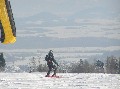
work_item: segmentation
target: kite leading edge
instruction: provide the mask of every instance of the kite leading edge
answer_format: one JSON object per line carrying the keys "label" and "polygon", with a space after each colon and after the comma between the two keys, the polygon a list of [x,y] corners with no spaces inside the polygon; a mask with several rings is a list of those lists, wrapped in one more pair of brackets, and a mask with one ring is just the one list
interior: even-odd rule
{"label": "kite leading edge", "polygon": [[5,44],[14,43],[16,40],[16,29],[14,20],[12,11],[10,3],[10,1],[6,0],[0,0],[0,39],[1,43]]}

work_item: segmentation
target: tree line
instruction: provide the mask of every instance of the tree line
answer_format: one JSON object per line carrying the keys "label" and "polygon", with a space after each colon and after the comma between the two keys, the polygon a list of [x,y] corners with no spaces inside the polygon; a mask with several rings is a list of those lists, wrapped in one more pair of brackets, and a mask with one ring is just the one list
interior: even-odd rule
{"label": "tree line", "polygon": [[[89,61],[87,60],[80,59],[79,62],[75,63],[71,63],[70,65],[64,65],[61,63],[59,64],[60,66],[57,71],[60,73],[66,73],[64,72],[73,73],[107,73],[116,74],[120,74],[120,58],[117,58],[113,56],[109,56],[111,57],[107,57],[105,61],[105,62],[100,61],[102,60],[96,60],[92,63],[89,62],[90,60]],[[35,58],[33,56],[33,60],[31,61],[32,65],[31,67],[30,65],[30,72],[34,72],[37,71],[42,72],[46,72],[48,69],[46,64],[42,64],[38,63],[40,64],[36,66]]]}
{"label": "tree line", "polygon": [[[109,58],[108,56],[104,62],[100,60],[96,60],[92,63],[91,64],[89,59],[89,61],[87,60],[80,59],[79,62],[73,63],[71,63],[68,65],[61,63],[59,63],[60,66],[57,71],[60,73],[66,73],[64,72],[73,73],[105,73],[116,74],[120,74],[120,57],[118,58],[114,56],[109,56]],[[28,72],[32,73],[30,72],[46,72],[48,69],[47,64],[43,64],[40,62],[41,60],[40,56],[38,61],[37,62],[35,57],[34,56],[29,63]],[[5,59],[3,53],[0,53],[0,72],[3,71],[5,71],[5,65],[6,67]]]}
{"label": "tree line", "polygon": [[5,64],[6,66],[5,60],[3,54],[4,53],[0,53],[0,72],[4,71],[5,69]]}

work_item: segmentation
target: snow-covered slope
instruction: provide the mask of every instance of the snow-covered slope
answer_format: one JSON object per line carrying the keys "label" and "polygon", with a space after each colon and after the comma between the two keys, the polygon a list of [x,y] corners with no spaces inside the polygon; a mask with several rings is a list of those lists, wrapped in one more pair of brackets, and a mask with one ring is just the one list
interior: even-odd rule
{"label": "snow-covered slope", "polygon": [[73,73],[75,74],[71,73],[61,73],[57,74],[62,78],[56,78],[44,77],[45,75],[45,73],[0,73],[0,89],[120,89],[120,75],[114,74],[85,74],[83,73],[79,74]]}

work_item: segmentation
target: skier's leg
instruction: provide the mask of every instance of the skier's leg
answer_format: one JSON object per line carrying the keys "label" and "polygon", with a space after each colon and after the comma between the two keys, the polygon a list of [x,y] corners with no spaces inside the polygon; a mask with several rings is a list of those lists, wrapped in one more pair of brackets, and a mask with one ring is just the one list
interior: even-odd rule
{"label": "skier's leg", "polygon": [[47,66],[49,67],[49,69],[47,73],[46,77],[49,76],[51,71],[52,71],[52,67],[51,66]]}
{"label": "skier's leg", "polygon": [[54,65],[53,64],[54,74],[51,76],[56,76],[57,67]]}

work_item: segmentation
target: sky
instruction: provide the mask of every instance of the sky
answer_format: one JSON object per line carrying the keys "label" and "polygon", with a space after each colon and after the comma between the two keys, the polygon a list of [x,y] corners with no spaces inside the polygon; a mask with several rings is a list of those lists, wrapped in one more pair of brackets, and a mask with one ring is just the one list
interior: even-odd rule
{"label": "sky", "polygon": [[[115,1],[111,0],[58,0],[60,1],[56,0],[43,0],[45,1],[41,0],[10,0],[12,5],[13,10],[15,17],[24,17],[33,15],[37,14],[41,12],[48,12],[56,14],[59,16],[63,17],[66,16],[71,16],[69,15],[74,14],[81,11],[93,9],[98,8],[104,11],[104,9],[105,9],[112,13],[117,12],[119,12],[120,8],[119,4],[120,2],[119,0],[113,0]],[[93,13],[96,14],[98,13]]]}
{"label": "sky", "polygon": [[68,48],[77,47],[84,51],[85,46],[88,50],[95,47],[95,51],[98,47],[99,50],[102,46],[103,51],[106,51],[106,48],[110,48],[107,51],[110,51],[111,49],[116,51],[116,48],[118,48],[117,51],[119,51],[120,45],[120,4],[119,6],[120,0],[10,0],[13,14],[14,17],[17,30],[17,40],[14,44],[6,45],[0,44],[0,49],[4,51],[9,50],[15,49],[15,50],[19,51],[19,49],[23,49],[23,50],[27,49],[56,48]]}

